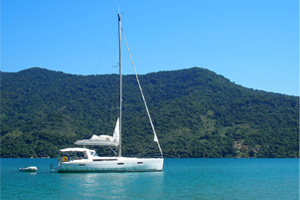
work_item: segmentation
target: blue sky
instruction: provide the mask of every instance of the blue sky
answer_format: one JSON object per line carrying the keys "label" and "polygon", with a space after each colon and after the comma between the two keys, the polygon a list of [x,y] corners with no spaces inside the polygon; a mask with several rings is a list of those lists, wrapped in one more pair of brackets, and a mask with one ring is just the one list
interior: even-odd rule
{"label": "blue sky", "polygon": [[[186,69],[196,66],[208,69],[229,79],[237,84],[250,88],[299,96],[299,4],[298,0],[161,0],[142,1],[138,0],[85,0],[1,0],[1,71],[8,72],[15,72],[37,66],[42,68],[74,74],[90,75],[95,74],[109,74],[118,73],[116,66],[118,61],[117,20],[117,13],[119,5],[122,12],[122,25],[138,74],[145,74],[153,72]],[[133,72],[124,42],[123,45],[123,70],[125,74],[133,74]]]}

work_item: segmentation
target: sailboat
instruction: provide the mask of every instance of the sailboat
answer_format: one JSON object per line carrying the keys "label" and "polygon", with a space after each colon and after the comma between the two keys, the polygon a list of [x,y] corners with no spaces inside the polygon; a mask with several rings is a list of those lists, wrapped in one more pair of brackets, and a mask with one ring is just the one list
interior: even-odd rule
{"label": "sailboat", "polygon": [[61,149],[58,159],[59,161],[57,168],[56,167],[57,172],[132,172],[155,171],[163,171],[163,166],[164,160],[162,151],[154,128],[140,84],[138,78],[130,53],[124,33],[123,34],[124,38],[134,70],[144,103],[149,119],[154,135],[153,141],[157,143],[160,152],[160,156],[153,158],[125,157],[122,156],[121,140],[122,132],[122,72],[121,39],[121,34],[122,30],[121,25],[121,15],[122,14],[118,13],[118,25],[119,47],[119,59],[120,81],[120,97],[119,116],[117,119],[116,125],[112,136],[108,135],[94,135],[89,139],[79,140],[75,142],[75,145],[83,145],[85,146],[90,145],[107,146],[111,148],[111,146],[118,148],[118,152],[116,156],[106,157],[98,156],[95,150],[93,150],[86,148],[71,148]]}

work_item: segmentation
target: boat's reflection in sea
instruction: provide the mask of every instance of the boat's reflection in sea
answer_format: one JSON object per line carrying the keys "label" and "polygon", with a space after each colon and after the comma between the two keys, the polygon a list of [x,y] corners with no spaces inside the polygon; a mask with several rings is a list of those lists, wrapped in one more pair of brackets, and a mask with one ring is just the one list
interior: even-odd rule
{"label": "boat's reflection in sea", "polygon": [[68,194],[76,194],[77,197],[80,196],[84,198],[107,198],[111,199],[130,198],[138,199],[139,198],[144,198],[146,194],[146,196],[159,198],[162,194],[163,187],[165,174],[164,172],[128,172],[124,173],[59,173],[61,189],[63,187],[65,191],[69,191]]}

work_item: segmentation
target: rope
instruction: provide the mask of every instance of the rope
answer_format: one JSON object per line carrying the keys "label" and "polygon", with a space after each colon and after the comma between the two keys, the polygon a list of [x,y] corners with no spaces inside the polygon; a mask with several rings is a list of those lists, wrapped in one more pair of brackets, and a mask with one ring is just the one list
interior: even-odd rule
{"label": "rope", "polygon": [[137,73],[135,69],[134,65],[130,52],[125,36],[123,29],[122,30],[122,31],[125,43],[129,54],[132,65],[135,73],[136,77],[139,87],[144,103],[149,119],[154,135],[154,141],[157,142],[161,155],[163,155],[158,139],[153,125],[149,111],[144,97],[143,93],[138,77]]}
{"label": "rope", "polygon": [[119,155],[112,149],[109,145],[109,149],[116,155]]}
{"label": "rope", "polygon": [[152,146],[153,142],[151,142],[149,146],[141,153],[137,155],[137,157],[142,156],[144,153],[145,152]]}
{"label": "rope", "polygon": [[111,29],[108,37],[105,43],[102,53],[101,52],[100,58],[97,65],[95,70],[95,74],[97,74],[98,66],[99,68],[101,61],[102,63],[102,60],[104,53],[106,50],[107,45],[110,38],[112,34],[112,31],[114,27],[114,23],[110,23],[113,25],[111,25]]}

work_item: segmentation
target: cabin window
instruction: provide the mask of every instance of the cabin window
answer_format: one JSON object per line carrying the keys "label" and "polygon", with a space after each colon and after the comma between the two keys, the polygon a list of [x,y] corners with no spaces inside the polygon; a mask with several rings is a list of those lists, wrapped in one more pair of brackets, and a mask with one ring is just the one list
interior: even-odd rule
{"label": "cabin window", "polygon": [[143,162],[137,162],[137,164],[143,164]]}
{"label": "cabin window", "polygon": [[97,153],[95,152],[90,151],[91,156],[94,157],[98,157]]}
{"label": "cabin window", "polygon": [[62,156],[63,158],[63,160],[64,162],[76,160],[87,159],[87,157],[85,153],[86,152],[63,152]]}
{"label": "cabin window", "polygon": [[124,165],[124,163],[118,163],[118,165]]}
{"label": "cabin window", "polygon": [[117,159],[93,159],[93,161],[117,161]]}
{"label": "cabin window", "polygon": [[83,152],[74,152],[73,156],[74,160],[78,160],[86,158],[85,157]]}
{"label": "cabin window", "polygon": [[85,164],[79,164],[79,166],[85,166]]}

